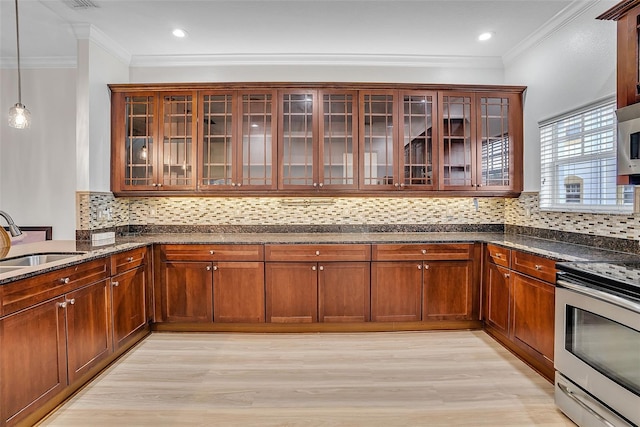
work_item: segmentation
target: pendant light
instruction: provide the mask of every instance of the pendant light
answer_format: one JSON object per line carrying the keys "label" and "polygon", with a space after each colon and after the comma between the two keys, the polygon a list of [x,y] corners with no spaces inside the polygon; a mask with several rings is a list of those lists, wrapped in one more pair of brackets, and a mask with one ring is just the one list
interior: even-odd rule
{"label": "pendant light", "polygon": [[18,0],[15,0],[16,26],[16,35],[17,57],[18,83],[18,102],[10,110],[8,120],[9,126],[19,129],[29,128],[31,119],[30,111],[22,104],[21,97],[21,79],[20,56],[19,28],[18,9]]}

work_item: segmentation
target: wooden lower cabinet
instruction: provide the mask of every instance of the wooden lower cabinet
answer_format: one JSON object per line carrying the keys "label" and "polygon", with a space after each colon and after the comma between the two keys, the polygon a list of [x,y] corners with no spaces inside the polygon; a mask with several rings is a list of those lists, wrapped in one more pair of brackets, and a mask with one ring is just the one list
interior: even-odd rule
{"label": "wooden lower cabinet", "polygon": [[371,321],[376,322],[421,321],[422,271],[422,262],[371,262]]}
{"label": "wooden lower cabinet", "polygon": [[212,273],[213,267],[211,262],[163,262],[161,284],[162,289],[161,296],[162,301],[161,308],[161,317],[163,322],[213,322],[213,277]]}
{"label": "wooden lower cabinet", "polygon": [[511,283],[510,279],[511,273],[508,269],[499,266],[488,261],[485,276],[485,309],[484,317],[486,324],[498,332],[505,336],[509,336],[510,332],[510,317]]}
{"label": "wooden lower cabinet", "polygon": [[266,321],[273,323],[304,323],[317,322],[318,318],[317,304],[318,298],[318,286],[317,263],[307,262],[298,263],[280,262],[267,262],[265,266],[266,306]]}
{"label": "wooden lower cabinet", "polygon": [[111,281],[112,299],[113,336],[114,348],[116,350],[127,344],[133,338],[135,333],[147,327],[147,300],[146,271],[144,265],[112,277]]}
{"label": "wooden lower cabinet", "polygon": [[431,261],[423,264],[423,295],[422,320],[426,321],[449,320],[474,320],[479,318],[479,295],[477,283],[474,278],[474,262],[470,260],[462,260],[458,261]]}
{"label": "wooden lower cabinet", "polygon": [[318,321],[323,322],[366,322],[370,320],[370,262],[325,262],[318,265]]}
{"label": "wooden lower cabinet", "polygon": [[518,344],[539,353],[553,368],[554,344],[554,321],[555,299],[555,285],[517,273],[513,273],[513,309],[512,330],[513,340]]}
{"label": "wooden lower cabinet", "polygon": [[6,317],[0,321],[0,403],[0,425],[13,425],[23,419],[60,392],[67,386],[67,346],[65,328],[66,311],[61,305],[66,300],[61,297],[37,305]]}
{"label": "wooden lower cabinet", "polygon": [[214,322],[225,322],[256,323],[265,321],[264,262],[217,262],[213,267],[213,308]]}
{"label": "wooden lower cabinet", "polygon": [[112,350],[110,302],[110,283],[107,279],[100,282],[67,294],[66,298],[68,370],[69,383],[73,383],[97,364],[108,357]]}

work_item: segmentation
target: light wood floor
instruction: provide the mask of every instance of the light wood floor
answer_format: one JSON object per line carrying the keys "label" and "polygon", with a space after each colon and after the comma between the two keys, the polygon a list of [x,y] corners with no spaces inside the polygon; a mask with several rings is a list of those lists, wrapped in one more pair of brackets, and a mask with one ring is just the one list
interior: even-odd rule
{"label": "light wood floor", "polygon": [[574,426],[553,406],[553,386],[481,331],[431,332],[284,334],[194,334],[154,333],[41,423],[47,426],[368,426]]}

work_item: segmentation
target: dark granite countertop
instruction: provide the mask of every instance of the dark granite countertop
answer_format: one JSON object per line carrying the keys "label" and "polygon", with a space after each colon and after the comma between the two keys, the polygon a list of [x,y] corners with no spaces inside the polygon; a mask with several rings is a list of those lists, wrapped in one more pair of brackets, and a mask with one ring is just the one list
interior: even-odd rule
{"label": "dark granite countertop", "polygon": [[93,246],[90,241],[61,241],[55,240],[14,246],[4,258],[12,258],[27,254],[34,254],[50,252],[62,252],[66,253],[83,252],[69,258],[40,266],[33,266],[0,273],[0,285],[50,271],[135,248],[151,244],[300,244],[399,243],[454,243],[481,242],[494,244],[542,256],[559,261],[587,261],[636,262],[640,261],[640,255],[600,249],[594,247],[572,244],[515,234],[466,232],[405,232],[381,232],[379,233],[179,233],[145,234],[137,236],[118,237],[114,243],[103,246]]}

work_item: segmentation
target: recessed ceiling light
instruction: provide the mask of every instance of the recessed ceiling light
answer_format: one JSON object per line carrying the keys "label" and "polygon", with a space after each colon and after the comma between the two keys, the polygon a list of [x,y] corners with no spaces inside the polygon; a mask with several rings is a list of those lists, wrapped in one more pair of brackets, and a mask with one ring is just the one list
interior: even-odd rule
{"label": "recessed ceiling light", "polygon": [[486,41],[492,38],[493,37],[493,33],[491,32],[484,32],[478,36],[478,40],[481,41]]}
{"label": "recessed ceiling light", "polygon": [[181,29],[177,28],[179,29],[174,29],[172,32],[173,35],[178,38],[183,38],[187,36],[187,34],[185,30]]}

